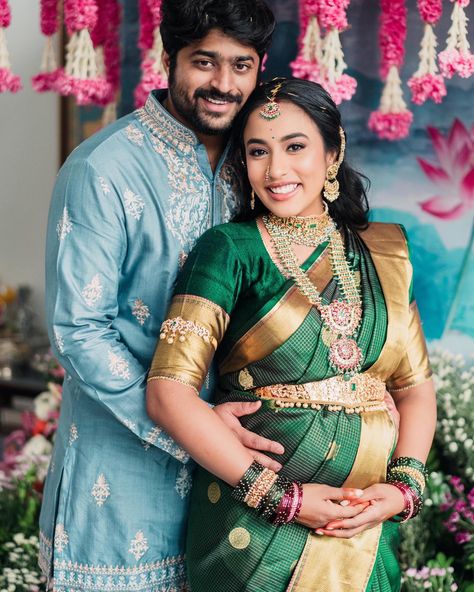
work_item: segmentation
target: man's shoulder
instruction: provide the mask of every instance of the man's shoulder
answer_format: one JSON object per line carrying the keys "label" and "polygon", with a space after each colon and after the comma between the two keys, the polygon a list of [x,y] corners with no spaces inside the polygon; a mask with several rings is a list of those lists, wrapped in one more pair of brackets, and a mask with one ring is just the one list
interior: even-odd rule
{"label": "man's shoulder", "polygon": [[130,149],[135,141],[136,143],[139,138],[143,139],[144,131],[134,112],[120,118],[94,134],[85,140],[73,150],[66,161],[66,166],[76,166],[79,164],[89,163],[92,167],[101,166],[106,162],[110,162],[115,157]]}

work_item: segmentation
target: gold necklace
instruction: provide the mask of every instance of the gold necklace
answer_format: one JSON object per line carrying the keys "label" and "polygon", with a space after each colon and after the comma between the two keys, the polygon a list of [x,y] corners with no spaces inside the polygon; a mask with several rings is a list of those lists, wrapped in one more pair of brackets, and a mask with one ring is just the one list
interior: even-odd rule
{"label": "gold necklace", "polygon": [[[289,276],[293,278],[299,290],[319,311],[325,329],[329,334],[329,361],[332,368],[347,379],[360,370],[362,362],[362,352],[354,338],[362,317],[362,305],[361,298],[354,274],[347,263],[343,241],[332,220],[332,230],[328,237],[330,258],[333,272],[343,298],[326,305],[323,301],[317,289],[310,279],[307,273],[302,270],[291,247],[291,242],[296,242],[289,233],[288,228],[282,229],[282,225],[274,222],[275,215],[263,216],[263,221],[269,235],[283,267]],[[324,241],[309,245],[317,246]]]}
{"label": "gold necklace", "polygon": [[307,246],[311,246],[316,247],[327,241],[332,233],[336,228],[334,222],[331,218],[328,213],[327,205],[325,203],[325,211],[321,214],[317,216],[294,216],[282,218],[270,213],[267,217],[267,224],[274,229],[277,233],[285,235],[291,243]]}

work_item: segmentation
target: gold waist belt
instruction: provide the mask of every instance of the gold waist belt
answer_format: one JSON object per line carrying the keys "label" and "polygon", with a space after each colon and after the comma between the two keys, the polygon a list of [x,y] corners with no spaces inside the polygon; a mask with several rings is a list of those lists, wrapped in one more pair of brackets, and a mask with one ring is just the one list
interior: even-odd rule
{"label": "gold waist belt", "polygon": [[384,401],[386,387],[383,381],[368,374],[356,374],[349,380],[345,380],[340,376],[332,377],[325,380],[300,384],[278,384],[255,388],[252,392],[259,398],[270,400],[274,400],[276,405],[283,408],[290,407],[297,407],[319,409],[326,405],[329,410],[339,411],[343,409],[349,413],[358,413],[365,411],[386,410]]}

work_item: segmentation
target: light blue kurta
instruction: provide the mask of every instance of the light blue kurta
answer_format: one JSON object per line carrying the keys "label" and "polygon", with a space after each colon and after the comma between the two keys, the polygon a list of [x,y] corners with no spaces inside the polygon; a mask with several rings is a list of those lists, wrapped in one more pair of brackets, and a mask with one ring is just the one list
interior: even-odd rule
{"label": "light blue kurta", "polygon": [[[46,279],[48,324],[55,353],[66,370],[60,424],[47,480],[41,517],[41,566],[48,577],[53,577],[57,592],[99,592],[118,591],[167,592],[185,589],[185,573],[183,555],[184,533],[192,471],[187,455],[147,417],[145,406],[145,380],[179,267],[199,236],[208,228],[229,219],[237,210],[238,179],[224,156],[213,174],[204,145],[162,107],[163,91],[150,96],[145,106],[91,137],[73,152],[59,173],[52,199],[48,226]],[[212,384],[208,385],[203,397],[208,399]]]}

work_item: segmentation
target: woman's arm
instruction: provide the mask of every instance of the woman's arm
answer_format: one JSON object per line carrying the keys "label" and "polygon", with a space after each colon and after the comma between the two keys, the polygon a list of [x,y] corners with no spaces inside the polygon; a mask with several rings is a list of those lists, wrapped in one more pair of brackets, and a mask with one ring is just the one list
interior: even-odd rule
{"label": "woman's arm", "polygon": [[[197,396],[193,388],[172,380],[157,379],[148,382],[147,393],[147,411],[151,418],[158,424],[177,442],[203,467],[232,486],[236,486],[254,460],[254,455],[242,445],[236,435],[228,428],[211,408]],[[336,501],[357,499],[363,492],[359,490],[337,488],[315,484],[303,485],[303,501],[299,522],[311,528],[317,528],[336,518],[356,516],[366,506],[340,506]]]}
{"label": "woman's arm", "polygon": [[[431,446],[436,426],[436,398],[433,380],[431,379],[422,384],[392,393],[400,416],[399,439],[393,457],[397,458],[402,456],[413,457],[425,462]],[[349,538],[362,531],[373,527],[399,513],[403,510],[405,503],[402,493],[395,486],[383,483],[371,486],[366,489],[359,501],[370,501],[371,505],[359,515],[349,520],[339,520],[328,523],[326,529],[321,530],[321,534],[345,538]]]}

